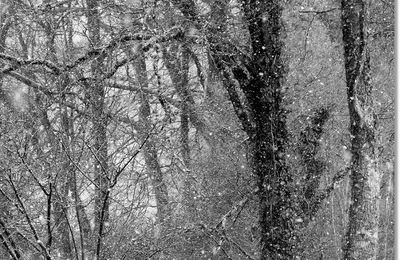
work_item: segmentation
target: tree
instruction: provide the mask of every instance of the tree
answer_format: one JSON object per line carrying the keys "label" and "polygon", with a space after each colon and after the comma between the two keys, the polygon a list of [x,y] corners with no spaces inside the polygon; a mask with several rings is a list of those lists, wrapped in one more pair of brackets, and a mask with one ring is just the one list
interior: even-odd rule
{"label": "tree", "polygon": [[[157,211],[157,217],[154,237],[157,247],[156,251],[160,250],[161,254],[164,250],[161,241],[165,237],[167,228],[171,217],[171,211],[169,203],[168,191],[160,165],[158,153],[156,149],[156,142],[152,132],[151,117],[151,109],[148,94],[142,92],[140,95],[140,103],[139,115],[140,129],[137,130],[141,138],[142,142],[145,142],[144,149],[144,154],[146,165],[148,170],[155,196]],[[135,65],[135,69],[139,86],[144,89],[149,87],[148,83],[145,57],[143,52],[139,49],[139,54]]]}
{"label": "tree", "polygon": [[[283,46],[282,37],[284,30],[281,20],[282,4],[278,1],[242,1],[244,18],[248,31],[251,50],[246,57],[236,49],[234,55],[226,50],[233,47],[229,43],[220,38],[222,26],[215,25],[219,30],[217,34],[207,34],[207,38],[210,43],[210,50],[216,66],[222,75],[224,84],[237,115],[249,138],[250,152],[252,173],[256,179],[258,189],[259,209],[259,221],[261,236],[261,259],[286,259],[294,256],[293,245],[294,240],[292,230],[290,196],[289,185],[291,178],[285,163],[285,145],[287,141],[285,118],[285,111],[282,104],[282,83],[285,71],[281,56]],[[190,1],[173,1],[186,17],[196,22],[197,16],[194,3]],[[237,89],[243,92],[246,99],[246,105],[241,102]]]}
{"label": "tree", "polygon": [[[68,1],[48,0],[42,1],[8,0],[0,3],[0,102],[0,161],[0,254],[13,258],[82,259],[95,257],[99,259],[220,259],[339,259],[344,249],[350,252],[355,249],[341,245],[347,225],[359,227],[351,217],[348,223],[349,198],[348,171],[356,171],[354,153],[341,148],[354,141],[346,127],[350,115],[355,123],[362,121],[347,112],[345,81],[340,36],[340,11],[334,0],[277,1],[230,0]],[[382,157],[382,163],[375,164],[377,171],[392,177],[393,128],[389,120],[393,114],[391,91],[393,87],[390,67],[392,18],[388,15],[393,8],[391,1],[377,1],[369,6],[369,18],[363,22],[372,38],[369,42],[371,82],[356,80],[352,87],[357,90],[347,101],[357,99],[353,106],[357,113],[373,105],[379,120],[374,132],[372,144],[361,149],[360,155],[373,146],[376,157]],[[392,178],[381,178],[378,235],[380,247],[379,258],[392,254]],[[368,87],[380,82],[380,88],[366,95]],[[350,230],[346,240],[353,240]],[[347,69],[352,66],[348,58]]]}
{"label": "tree", "polygon": [[375,152],[375,132],[376,118],[373,107],[370,60],[370,56],[368,48],[368,35],[366,31],[365,21],[367,12],[365,1],[357,0],[353,1],[342,1],[342,24],[347,91],[347,98],[350,115],[351,153],[350,169],[351,189],[351,203],[349,213],[349,223],[344,248],[344,259],[376,259],[378,251],[378,201],[380,192],[381,174],[377,166],[378,162]]}
{"label": "tree", "polygon": [[[100,257],[105,225],[109,219],[109,197],[110,177],[108,163],[108,140],[107,133],[108,119],[106,114],[105,93],[105,88],[104,83],[99,81],[103,73],[103,57],[99,56],[93,60],[91,66],[91,77],[87,85],[88,88],[87,93],[91,110],[93,129],[93,161],[95,192],[95,208],[94,213],[95,219],[94,223],[93,236],[94,240],[93,249],[97,258]],[[87,15],[88,35],[91,48],[98,48],[101,42],[99,4],[97,1],[88,0],[86,3],[87,7]]]}

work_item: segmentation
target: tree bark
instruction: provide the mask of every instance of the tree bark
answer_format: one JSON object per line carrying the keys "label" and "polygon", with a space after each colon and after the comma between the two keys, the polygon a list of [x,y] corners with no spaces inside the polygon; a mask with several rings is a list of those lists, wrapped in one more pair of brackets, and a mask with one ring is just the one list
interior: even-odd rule
{"label": "tree bark", "polygon": [[342,29],[343,35],[345,68],[347,88],[347,98],[350,117],[351,151],[352,155],[350,168],[351,192],[351,202],[349,212],[349,217],[348,228],[345,238],[345,242],[343,249],[344,254],[343,259],[376,259],[378,247],[378,222],[379,216],[378,212],[379,188],[381,175],[377,167],[377,162],[374,149],[375,141],[374,133],[375,131],[375,117],[373,109],[373,102],[371,94],[372,88],[370,76],[371,73],[369,53],[367,47],[365,28],[365,22],[366,8],[363,0],[342,0]]}
{"label": "tree bark", "polygon": [[[109,215],[109,203],[107,194],[110,183],[109,182],[107,156],[108,151],[107,130],[108,121],[105,109],[105,88],[102,82],[97,81],[101,78],[102,72],[102,63],[103,57],[100,56],[93,61],[91,65],[92,81],[90,85],[89,95],[92,112],[93,136],[94,141],[93,148],[93,162],[95,174],[94,179],[95,187],[94,232],[94,236],[96,243],[96,254],[99,259],[101,252],[102,239],[104,235],[104,224],[108,221]],[[87,0],[87,12],[89,39],[92,48],[98,48],[101,42],[100,37],[100,25],[99,2],[95,0]]]}
{"label": "tree bark", "polygon": [[[72,258],[72,248],[70,236],[67,201],[70,187],[71,171],[71,167],[70,162],[62,148],[58,145],[54,136],[49,140],[52,142],[51,146],[59,148],[55,151],[62,160],[61,167],[55,171],[59,172],[56,186],[55,197],[51,202],[53,206],[54,222],[54,226],[56,231],[54,235],[55,239],[55,245],[61,248],[61,255],[63,258],[70,259]],[[49,56],[50,61],[56,64],[58,63],[55,43],[56,29],[52,25],[55,23],[53,15],[48,15],[45,20],[40,23],[45,31],[46,37],[46,45],[50,58]],[[60,115],[60,128],[62,129],[61,138],[62,143],[67,153],[69,150],[69,137],[70,129],[67,108],[63,106],[66,99],[65,94],[61,94]],[[65,93],[67,88],[69,83],[69,78],[67,74],[61,78],[58,89],[60,93]],[[50,4],[50,1],[46,0],[43,4]],[[56,81],[53,77],[53,82]]]}
{"label": "tree bark", "polygon": [[[244,15],[250,37],[251,49],[250,56],[245,56],[225,39],[216,38],[210,31],[206,36],[210,46],[210,52],[217,68],[222,73],[222,79],[227,90],[236,113],[249,137],[252,172],[256,180],[258,188],[259,210],[259,222],[261,237],[260,259],[289,259],[294,257],[294,236],[291,218],[292,211],[290,200],[289,184],[291,180],[285,161],[285,146],[287,139],[285,111],[282,102],[283,98],[282,83],[285,71],[281,58],[283,46],[282,37],[284,29],[281,22],[282,8],[281,1],[269,1],[241,0]],[[199,25],[199,19],[196,15],[195,3],[191,0],[183,1],[172,1],[187,18]],[[246,98],[247,104],[243,104],[237,92],[239,88]]]}
{"label": "tree bark", "polygon": [[[139,133],[142,142],[146,142],[144,145],[144,157],[154,191],[157,209],[156,218],[156,230],[155,235],[156,243],[158,248],[155,250],[160,250],[161,254],[156,254],[160,256],[163,254],[165,249],[163,247],[160,243],[165,235],[167,224],[171,217],[171,210],[169,204],[167,185],[165,184],[163,174],[158,159],[156,145],[152,131],[150,116],[151,116],[151,110],[147,92],[140,92],[140,99],[141,103],[139,111],[139,117],[141,129],[137,129]],[[140,53],[134,65],[139,85],[142,88],[148,88],[148,84],[147,71],[144,53],[138,48]]]}
{"label": "tree bark", "polygon": [[[212,132],[210,128],[196,111],[195,108],[195,102],[193,97],[188,88],[188,62],[189,64],[188,50],[189,46],[186,45],[182,46],[183,50],[181,54],[182,56],[182,62],[164,49],[163,52],[164,62],[173,83],[181,100],[182,100],[180,109],[181,109],[183,121],[184,125],[186,120],[192,124],[207,142],[211,145],[216,141],[211,134]],[[182,154],[185,155],[185,152]]]}
{"label": "tree bark", "polygon": [[[192,176],[190,168],[190,157],[189,134],[190,127],[189,122],[190,122],[207,138],[208,133],[204,130],[208,128],[199,117],[198,113],[194,110],[195,102],[188,86],[189,80],[188,81],[189,63],[189,53],[187,44],[184,44],[178,48],[183,50],[172,54],[165,50],[164,51],[164,62],[177,92],[181,100],[180,113],[180,132],[181,154],[183,161],[185,172],[183,183],[183,204],[185,208],[185,214],[189,221],[194,221],[197,215],[196,208],[193,197],[196,197],[196,191],[192,184]],[[179,52],[180,59],[173,56],[178,55]]]}
{"label": "tree bark", "polygon": [[246,97],[251,111],[252,123],[251,131],[247,130],[253,148],[252,155],[252,165],[253,173],[256,177],[259,191],[259,223],[261,231],[261,259],[284,259],[293,258],[293,254],[290,195],[288,186],[291,181],[285,162],[285,145],[287,141],[286,122],[285,110],[282,106],[282,80],[284,76],[284,68],[281,58],[283,44],[280,39],[284,29],[281,23],[282,7],[280,1],[267,1],[262,3],[258,1],[243,1],[244,12],[248,25],[252,50],[252,59],[247,66],[251,76],[245,84],[241,79],[241,75],[236,76]]}
{"label": "tree bark", "polygon": [[[6,20],[7,16],[8,15],[4,14],[3,15],[0,20],[0,22],[5,25],[3,25],[0,30],[0,53],[4,53],[5,47],[5,42],[10,28],[12,23],[11,22]],[[4,75],[0,73],[0,101],[4,103],[7,107],[13,110],[13,107],[12,102],[9,97],[7,92],[4,89],[3,83],[3,79]],[[1,66],[3,66],[3,63],[0,63]]]}

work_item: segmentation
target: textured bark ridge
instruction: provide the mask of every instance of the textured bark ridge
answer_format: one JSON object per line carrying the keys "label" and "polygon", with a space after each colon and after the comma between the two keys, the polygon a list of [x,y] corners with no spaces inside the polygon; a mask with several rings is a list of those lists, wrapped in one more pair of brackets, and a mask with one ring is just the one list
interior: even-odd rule
{"label": "textured bark ridge", "polygon": [[369,54],[367,47],[367,41],[365,32],[365,17],[366,13],[364,1],[360,0],[354,0],[352,1],[342,1],[342,21],[343,33],[345,66],[347,86],[348,104],[350,115],[351,151],[352,155],[351,162],[351,203],[349,213],[349,222],[345,240],[344,251],[344,259],[376,259],[378,246],[378,211],[379,189],[381,176],[377,166],[377,160],[374,149],[375,116],[373,110],[371,92],[372,88],[370,76],[371,72]]}

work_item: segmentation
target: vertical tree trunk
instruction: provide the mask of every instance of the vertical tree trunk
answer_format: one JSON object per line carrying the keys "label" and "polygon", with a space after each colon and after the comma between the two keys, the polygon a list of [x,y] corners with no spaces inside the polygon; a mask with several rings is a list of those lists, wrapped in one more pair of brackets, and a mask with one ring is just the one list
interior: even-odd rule
{"label": "vertical tree trunk", "polygon": [[286,122],[285,112],[282,106],[282,80],[285,71],[281,60],[282,48],[281,36],[283,29],[281,22],[282,7],[280,1],[267,1],[263,4],[259,1],[243,1],[245,15],[248,25],[253,53],[253,59],[249,64],[251,76],[249,83],[241,86],[247,98],[253,119],[253,128],[251,132],[248,131],[252,147],[252,165],[253,173],[256,177],[259,191],[259,223],[261,231],[261,259],[288,259],[293,257],[290,195],[288,186],[291,181],[285,162],[285,145],[287,141]]}
{"label": "vertical tree trunk", "polygon": [[[68,218],[68,208],[66,204],[70,185],[69,185],[71,176],[70,172],[71,166],[68,158],[62,148],[57,144],[55,139],[52,137],[52,146],[59,148],[55,151],[62,160],[61,166],[58,170],[60,171],[57,182],[59,184],[55,193],[55,198],[52,202],[54,214],[55,239],[55,243],[57,247],[61,248],[61,257],[68,259],[72,258],[72,250]],[[56,31],[53,27],[54,19],[51,15],[46,17],[42,24],[45,30],[46,36],[46,43],[51,62],[58,64],[55,43]],[[61,130],[62,128],[61,139],[63,144],[68,152],[69,144],[68,146],[69,129],[70,131],[68,120],[67,109],[64,105],[65,99],[65,94],[61,94],[61,100],[60,109],[59,111],[61,119]],[[63,76],[60,81],[59,88],[60,93],[64,93],[69,83],[68,76]],[[49,0],[45,0],[44,4],[50,4]]]}
{"label": "vertical tree trunk", "polygon": [[[5,25],[3,25],[0,30],[0,53],[4,53],[5,47],[5,43],[8,33],[9,30],[11,26],[11,21],[7,21],[7,14],[2,14],[2,17],[0,17],[0,22]],[[2,73],[0,76],[0,102],[3,102],[7,107],[12,109],[12,102],[3,87],[3,79],[4,75]],[[3,66],[3,63],[0,63],[1,66]]]}
{"label": "vertical tree trunk", "polygon": [[190,92],[188,85],[188,67],[189,63],[188,50],[189,46],[185,45],[181,47],[184,49],[182,53],[182,62],[170,53],[164,49],[163,54],[164,62],[173,83],[176,89],[179,96],[183,103],[181,106],[181,110],[183,118],[187,117],[188,121],[195,127],[197,131],[201,133],[203,138],[211,145],[215,142],[215,139],[210,135],[211,131],[194,108],[195,102],[193,96]]}
{"label": "vertical tree trunk", "polygon": [[[71,158],[73,161],[75,147],[71,141],[74,136],[74,126],[73,122],[69,122],[74,114],[72,112],[69,116],[67,107],[65,107],[62,116],[62,121],[64,132],[68,135],[64,135],[64,139],[66,137],[63,156],[65,156],[65,165],[69,170],[69,188],[74,204],[75,214],[77,222],[79,228],[80,248],[80,253],[81,259],[85,259],[85,253],[89,248],[89,241],[91,233],[90,221],[87,213],[84,206],[79,194],[78,187],[78,181],[76,173],[77,170],[74,165],[71,164]],[[71,60],[73,56],[73,28],[72,21],[68,20],[64,25],[65,30],[66,48],[66,54],[67,60]],[[66,100],[63,97],[62,100]],[[71,8],[71,3],[69,5]]]}
{"label": "vertical tree trunk", "polygon": [[386,259],[391,259],[391,255],[388,255],[388,249],[393,248],[394,244],[392,243],[393,231],[394,230],[393,225],[393,210],[392,212],[393,206],[393,180],[392,178],[393,172],[389,171],[383,177],[382,175],[381,190],[380,192],[381,196],[379,205],[380,209],[380,224],[383,232],[379,234],[380,239],[379,240],[379,248],[378,255],[377,259],[385,260]]}
{"label": "vertical tree trunk", "polygon": [[366,45],[365,24],[365,4],[363,0],[342,0],[342,27],[344,47],[344,54],[348,101],[350,116],[351,152],[352,153],[351,166],[351,202],[349,212],[349,221],[343,249],[345,259],[376,259],[378,246],[378,221],[379,217],[378,210],[379,188],[381,176],[377,168],[377,163],[374,148],[375,115],[374,114],[371,93],[372,87],[370,77],[370,64],[369,53]]}
{"label": "vertical tree trunk", "polygon": [[[156,232],[155,237],[157,246],[158,246],[157,250],[160,250],[162,256],[164,249],[160,243],[165,235],[167,224],[171,217],[171,210],[168,201],[168,190],[163,178],[163,174],[158,160],[157,150],[152,131],[151,120],[150,118],[151,114],[150,104],[146,93],[142,91],[140,95],[141,104],[139,113],[141,129],[137,129],[143,142],[146,142],[144,146],[144,157],[154,191],[157,209],[156,218]],[[140,88],[148,88],[147,70],[146,66],[144,53],[138,48],[140,53],[134,65],[138,81]]]}
{"label": "vertical tree trunk", "polygon": [[[294,257],[294,236],[291,218],[292,212],[290,198],[289,185],[291,178],[285,163],[285,146],[287,142],[286,121],[285,111],[282,105],[283,96],[282,83],[285,71],[281,58],[283,46],[282,37],[284,28],[281,22],[282,9],[282,2],[277,0],[262,1],[254,0],[241,0],[242,8],[250,37],[251,55],[245,58],[227,39],[216,37],[215,33],[208,32],[207,39],[210,45],[210,52],[217,68],[223,76],[222,80],[227,90],[236,113],[249,137],[251,158],[252,158],[251,167],[258,186],[259,210],[259,224],[261,236],[260,251],[260,259],[290,259]],[[174,0],[173,2],[187,18],[200,24],[194,2],[190,0],[182,1]],[[238,89],[242,90],[247,102],[243,104],[238,93]]]}
{"label": "vertical tree trunk", "polygon": [[193,177],[190,170],[190,150],[189,141],[190,119],[195,119],[201,123],[191,122],[197,126],[201,125],[200,128],[204,128],[204,123],[200,122],[196,113],[193,108],[195,104],[193,97],[190,92],[188,85],[189,81],[188,79],[189,65],[189,53],[187,44],[183,44],[181,47],[175,46],[173,48],[181,49],[181,52],[177,51],[172,54],[166,50],[164,50],[164,62],[174,85],[181,100],[180,123],[180,132],[181,154],[183,161],[185,170],[186,170],[183,182],[183,203],[185,210],[185,214],[189,221],[194,221],[197,215],[195,203],[193,198],[196,196],[196,189],[192,185],[192,179]]}
{"label": "vertical tree trunk", "polygon": [[[1,194],[0,197],[0,242],[13,259],[20,259],[21,256],[17,248],[13,238],[10,233],[6,227],[5,221],[9,218],[11,214],[10,210],[11,206],[10,202]],[[12,22],[6,22],[7,13],[0,16],[0,23],[5,24],[0,29],[0,53],[4,53],[5,47],[5,42]],[[12,111],[13,109],[12,102],[3,88],[3,75],[0,75],[0,102],[1,102]],[[3,66],[3,63],[1,61],[0,66]]]}
{"label": "vertical tree trunk", "polygon": [[[105,110],[105,88],[102,82],[98,80],[102,74],[102,57],[99,57],[91,63],[92,81],[90,85],[89,95],[91,107],[93,130],[92,134],[94,139],[93,150],[93,157],[95,176],[94,175],[95,191],[95,205],[94,216],[95,220],[94,225],[94,236],[96,243],[96,254],[99,258],[102,241],[101,241],[104,234],[104,224],[108,221],[109,209],[109,203],[107,193],[109,186],[108,170],[107,155],[108,151],[107,134],[107,116]],[[101,42],[100,37],[100,25],[99,2],[95,0],[87,0],[87,12],[89,39],[90,43],[93,48],[99,47]]]}
{"label": "vertical tree trunk", "polygon": [[[60,110],[62,135],[61,138],[62,146],[60,153],[62,160],[59,178],[60,183],[57,194],[57,200],[54,204],[55,218],[56,219],[55,224],[58,234],[58,242],[62,250],[62,257],[66,259],[72,259],[72,250],[68,218],[68,196],[71,186],[72,172],[73,168],[67,154],[71,151],[69,143],[70,143],[70,120],[68,114],[68,110],[63,103],[67,100],[64,94],[61,97]],[[64,93],[69,82],[68,76],[65,76],[63,81],[60,85],[61,93]]]}
{"label": "vertical tree trunk", "polygon": [[[216,38],[224,39],[227,34],[227,24],[228,10],[228,6],[229,0],[215,0],[209,1],[210,9],[210,32]],[[219,76],[219,72],[212,57],[212,53],[208,53],[208,67],[207,86],[206,93],[207,97],[211,97],[215,91],[216,83],[220,81]]]}

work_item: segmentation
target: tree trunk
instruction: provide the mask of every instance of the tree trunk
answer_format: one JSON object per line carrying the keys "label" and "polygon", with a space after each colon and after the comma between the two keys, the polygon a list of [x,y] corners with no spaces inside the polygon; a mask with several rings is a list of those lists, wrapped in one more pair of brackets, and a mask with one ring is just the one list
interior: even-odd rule
{"label": "tree trunk", "polygon": [[[55,223],[56,224],[59,237],[59,243],[61,244],[62,252],[62,257],[68,259],[72,259],[72,250],[68,218],[68,194],[71,189],[72,175],[73,167],[68,157],[67,153],[72,154],[72,148],[70,147],[71,129],[70,118],[68,114],[68,108],[63,104],[66,100],[64,93],[61,97],[60,111],[62,135],[61,137],[62,147],[60,152],[60,156],[62,159],[59,181],[60,185],[59,185],[57,197],[58,201],[54,204],[55,216],[56,220]],[[68,76],[65,77],[60,87],[61,93],[65,92],[69,82]]]}
{"label": "tree trunk", "polygon": [[[0,30],[0,53],[4,53],[5,47],[5,43],[9,30],[11,26],[11,21],[7,21],[7,15],[3,14],[0,20],[0,22],[5,25],[3,25]],[[4,90],[3,81],[4,74],[0,74],[0,102],[4,103],[11,110],[13,110],[13,107],[12,102],[6,91]],[[3,61],[2,63],[1,61],[0,66],[3,66]]]}
{"label": "tree trunk", "polygon": [[[287,170],[285,159],[285,146],[287,142],[286,121],[285,111],[282,105],[283,94],[282,87],[282,81],[285,71],[281,58],[283,46],[281,39],[283,32],[283,26],[281,22],[282,7],[280,1],[242,1],[245,18],[247,22],[252,51],[250,60],[245,63],[246,71],[241,67],[232,69],[234,77],[239,83],[248,103],[249,110],[247,115],[243,115],[241,110],[237,103],[237,99],[230,93],[232,103],[236,106],[236,111],[250,139],[252,161],[251,166],[258,185],[259,211],[259,223],[261,235],[261,254],[260,259],[289,259],[294,257],[293,244],[293,230],[291,218],[292,213],[290,198],[289,185],[291,178]],[[227,80],[233,81],[226,76]]]}
{"label": "tree trunk", "polygon": [[[211,130],[201,117],[195,110],[195,102],[193,97],[188,88],[188,62],[189,64],[188,50],[189,46],[185,45],[181,47],[184,49],[182,53],[182,62],[170,53],[164,49],[163,54],[164,62],[173,83],[182,102],[181,108],[182,116],[184,120],[188,120],[196,129],[208,143],[211,146],[216,140],[209,134],[213,132]],[[185,155],[185,152],[182,154]]]}
{"label": "tree trunk", "polygon": [[[69,150],[69,138],[70,126],[69,128],[67,109],[64,105],[66,98],[65,94],[61,94],[61,101],[59,113],[61,118],[60,123],[60,128],[62,129],[61,138],[62,144],[66,151],[60,146],[54,138],[50,139],[52,146],[58,148],[55,152],[60,155],[56,156],[62,159],[61,167],[55,171],[60,172],[57,183],[59,183],[56,188],[55,197],[52,202],[54,218],[54,225],[56,232],[54,235],[55,239],[55,243],[57,247],[61,248],[61,255],[63,258],[70,259],[72,258],[72,250],[69,225],[68,221],[68,205],[67,205],[71,174],[70,175],[71,167],[70,162],[66,154]],[[46,43],[51,62],[58,64],[55,44],[56,30],[52,26],[55,22],[53,16],[50,15],[41,23],[44,28],[46,35]],[[65,93],[69,83],[69,77],[66,75],[61,78],[59,85],[59,89],[60,93]],[[50,1],[46,0],[43,4],[50,4]],[[52,79],[54,83],[57,79]]]}
{"label": "tree trunk", "polygon": [[[281,22],[282,8],[281,1],[242,0],[242,6],[244,15],[248,28],[252,52],[246,57],[227,40],[209,32],[206,37],[210,45],[210,52],[217,68],[221,73],[223,82],[227,90],[236,113],[249,137],[251,164],[252,172],[256,180],[258,188],[259,210],[259,222],[261,238],[260,259],[289,259],[294,257],[293,244],[294,236],[291,218],[292,213],[289,189],[291,178],[287,170],[285,159],[285,145],[287,141],[286,122],[285,112],[282,106],[283,93],[282,88],[282,81],[285,71],[281,58],[283,46],[282,37],[284,28]],[[175,0],[173,2],[187,18],[199,24],[199,18],[196,13],[195,3],[191,0],[181,1]],[[238,89],[243,92],[247,102],[243,104],[239,96]]]}
{"label": "tree trunk", "polygon": [[[141,104],[139,113],[141,129],[136,129],[139,133],[142,142],[146,142],[144,146],[144,157],[154,191],[157,209],[156,218],[156,230],[155,235],[156,243],[158,248],[155,250],[160,250],[162,256],[164,249],[160,243],[165,235],[168,221],[171,221],[171,210],[168,201],[168,190],[163,178],[163,174],[158,159],[157,148],[153,137],[150,115],[151,117],[150,102],[149,104],[148,94],[142,91],[140,95]],[[139,49],[138,57],[134,65],[138,81],[140,88],[147,89],[148,87],[147,71],[144,53]]]}
{"label": "tree trunk", "polygon": [[[171,53],[164,49],[164,62],[181,101],[180,112],[180,132],[181,154],[183,161],[185,173],[183,183],[183,203],[185,210],[185,215],[191,222],[195,221],[197,215],[195,203],[193,198],[196,196],[196,188],[191,184],[193,183],[192,179],[193,177],[190,168],[190,157],[189,134],[190,127],[188,122],[191,122],[199,131],[203,131],[202,135],[208,135],[207,130],[205,133],[206,126],[199,117],[197,113],[194,109],[195,102],[188,86],[189,58],[188,46],[185,44],[179,47],[177,46],[172,47],[175,49],[182,49],[181,53],[178,51]],[[178,58],[174,56],[179,55]]]}
{"label": "tree trunk", "polygon": [[[108,190],[110,182],[109,182],[107,156],[108,151],[107,134],[107,128],[108,122],[105,110],[105,88],[102,82],[98,81],[102,74],[102,63],[103,57],[98,57],[92,62],[91,67],[92,78],[89,93],[92,115],[93,132],[92,133],[94,141],[93,148],[93,160],[95,174],[94,179],[95,187],[94,232],[94,236],[96,243],[96,252],[97,258],[99,258],[102,244],[102,238],[104,235],[104,224],[108,221],[109,211]],[[87,12],[89,40],[93,48],[99,47],[101,42],[100,37],[100,25],[99,2],[95,0],[87,0]]]}
{"label": "tree trunk", "polygon": [[376,259],[378,247],[378,221],[379,217],[378,210],[379,188],[381,176],[377,168],[377,163],[374,148],[375,114],[374,116],[371,92],[372,88],[370,76],[370,66],[369,53],[366,45],[365,22],[365,5],[363,0],[342,0],[342,27],[344,47],[344,54],[348,101],[350,116],[351,152],[352,154],[350,169],[351,191],[351,202],[349,212],[349,221],[343,249],[345,259]]}
{"label": "tree trunk", "polygon": [[[213,37],[220,37],[222,38],[226,37],[227,31],[227,26],[228,8],[229,0],[215,0],[209,1],[210,9],[210,33],[216,35]],[[211,53],[207,53],[208,63],[208,73],[207,80],[206,93],[207,97],[212,97],[218,82],[220,81],[219,76],[219,72],[213,60]]]}

